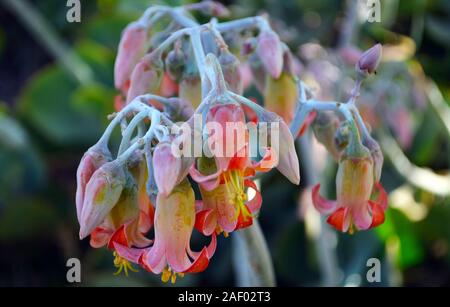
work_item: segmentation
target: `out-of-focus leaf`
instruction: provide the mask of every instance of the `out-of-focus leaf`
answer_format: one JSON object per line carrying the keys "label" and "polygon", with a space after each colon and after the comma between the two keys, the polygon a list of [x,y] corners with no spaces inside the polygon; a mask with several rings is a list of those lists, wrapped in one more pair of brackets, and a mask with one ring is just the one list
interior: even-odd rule
{"label": "out-of-focus leaf", "polygon": [[44,136],[49,141],[55,144],[64,145],[93,143],[100,134],[102,126],[98,119],[95,115],[84,112],[76,108],[71,100],[72,92],[77,88],[73,81],[59,67],[50,67],[37,74],[25,88],[19,100],[19,109],[20,113],[32,126],[37,131]]}
{"label": "out-of-focus leaf", "polygon": [[83,38],[92,40],[110,49],[111,50],[116,51],[122,32],[126,25],[133,20],[133,17],[121,16],[113,15],[101,16],[100,16],[87,23],[83,29]]}
{"label": "out-of-focus leaf", "polygon": [[[423,261],[425,254],[424,249],[418,237],[413,223],[407,219],[407,217],[397,210],[392,208],[389,208],[386,215],[386,220],[384,224],[377,228],[377,232],[381,238],[387,242],[388,246],[395,249],[397,265],[403,269],[413,266]],[[394,246],[390,246],[394,241],[395,242]],[[398,242],[398,246],[395,246]]]}
{"label": "out-of-focus leaf", "polygon": [[76,52],[86,63],[92,70],[98,81],[103,83],[113,88],[113,70],[115,58],[115,53],[103,45],[91,40],[82,40],[76,44],[75,48]]}
{"label": "out-of-focus leaf", "polygon": [[57,223],[58,223],[58,216],[51,206],[49,206],[48,200],[24,199],[7,205],[2,211],[0,215],[0,241],[10,241],[47,236],[53,233]]}
{"label": "out-of-focus leaf", "polygon": [[76,108],[84,113],[92,114],[94,116],[98,119],[99,123],[103,123],[105,126],[108,122],[107,115],[113,112],[113,101],[116,94],[114,90],[107,88],[100,84],[89,84],[91,85],[82,86],[75,90],[72,94],[72,99],[73,103]]}

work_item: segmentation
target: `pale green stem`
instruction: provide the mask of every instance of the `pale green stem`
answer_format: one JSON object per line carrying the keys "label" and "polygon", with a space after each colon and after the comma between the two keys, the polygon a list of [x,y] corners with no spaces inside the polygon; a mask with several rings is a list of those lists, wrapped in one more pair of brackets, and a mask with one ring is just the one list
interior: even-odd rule
{"label": "pale green stem", "polygon": [[253,225],[247,228],[232,233],[233,247],[233,261],[237,284],[237,286],[244,287],[272,287],[276,286],[276,282],[273,265],[268,247],[260,226],[258,221],[254,218]]}

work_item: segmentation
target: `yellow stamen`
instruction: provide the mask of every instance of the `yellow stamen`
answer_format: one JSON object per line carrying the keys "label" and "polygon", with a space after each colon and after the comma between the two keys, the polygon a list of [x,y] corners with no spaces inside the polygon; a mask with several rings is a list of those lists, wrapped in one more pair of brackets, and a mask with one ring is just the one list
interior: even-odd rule
{"label": "yellow stamen", "polygon": [[128,270],[132,272],[138,272],[138,270],[134,268],[130,262],[124,258],[123,258],[120,256],[118,254],[115,250],[113,254],[115,258],[114,261],[114,265],[118,270],[113,274],[117,276],[118,275],[123,271],[126,277],[127,276],[128,278]]}
{"label": "yellow stamen", "polygon": [[162,272],[161,279],[164,283],[168,282],[168,281],[170,278],[172,274],[170,270],[170,268],[164,268]]}
{"label": "yellow stamen", "polygon": [[172,271],[170,267],[165,267],[162,272],[161,279],[164,283],[166,283],[170,280],[173,285],[174,283],[175,285],[176,281],[178,275],[181,279],[182,278],[184,277],[184,273],[177,273]]}

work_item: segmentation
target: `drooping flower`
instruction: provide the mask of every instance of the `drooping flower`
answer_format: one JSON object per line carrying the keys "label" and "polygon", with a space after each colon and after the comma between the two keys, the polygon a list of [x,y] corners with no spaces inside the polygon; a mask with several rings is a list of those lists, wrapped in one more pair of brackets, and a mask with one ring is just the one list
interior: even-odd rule
{"label": "drooping flower", "polygon": [[113,243],[118,242],[123,245],[127,246],[146,247],[152,242],[144,236],[151,228],[153,224],[154,209],[146,192],[145,184],[148,176],[148,172],[143,160],[133,166],[127,174],[127,181],[116,204],[107,215],[102,223],[91,232],[91,238],[90,243],[92,247],[97,248],[107,245],[110,250],[114,248]]}
{"label": "drooping flower", "polygon": [[177,157],[173,155],[171,142],[166,141],[164,142],[160,142],[156,147],[154,151],[153,158],[154,172],[155,182],[158,188],[158,192],[164,196],[168,196],[172,192],[173,188],[179,184],[187,175],[193,160],[188,157]]}
{"label": "drooping flower", "polygon": [[100,168],[95,171],[87,184],[80,217],[80,238],[82,239],[89,235],[99,224],[103,222],[106,217],[119,200],[121,194],[126,182],[126,173],[123,165],[119,164],[116,160],[103,164]]}
{"label": "drooping flower", "polygon": [[187,180],[185,180],[174,188],[170,195],[166,196],[158,194],[154,225],[155,233],[154,244],[150,247],[143,249],[128,248],[116,241],[114,244],[117,254],[123,259],[142,265],[147,270],[156,274],[162,273],[162,279],[165,283],[170,279],[173,284],[176,280],[177,276],[182,276],[186,273],[196,273],[205,270],[209,262],[215,251],[216,245],[216,238],[213,234],[211,243],[203,248],[200,252],[195,252],[191,250],[190,241],[195,222],[195,197],[192,188]]}
{"label": "drooping flower", "polygon": [[125,93],[127,93],[131,74],[135,66],[144,55],[146,51],[147,33],[147,29],[140,24],[136,22],[130,24],[124,31],[119,46],[114,69],[115,87]]}
{"label": "drooping flower", "polygon": [[256,49],[256,54],[258,55],[266,70],[274,79],[278,79],[282,73],[283,65],[283,50],[281,42],[277,34],[272,30],[268,29],[263,31],[259,34]]}
{"label": "drooping flower", "polygon": [[131,102],[135,98],[141,95],[148,93],[158,93],[160,89],[161,84],[163,77],[163,64],[161,59],[159,59],[157,55],[151,53],[146,55],[137,63],[132,72],[130,82],[130,87],[127,94],[127,103]]}
{"label": "drooping flower", "polygon": [[[214,153],[214,158],[200,158],[190,171],[191,177],[199,184],[203,202],[199,204],[196,227],[205,235],[209,235],[215,231],[227,233],[251,225],[254,215],[260,208],[262,199],[254,183],[249,178],[259,171],[268,171],[278,163],[277,157],[270,148],[267,148],[263,158],[259,162],[251,161],[249,139],[246,130],[237,130],[237,134],[230,134],[231,123],[236,127],[245,127],[245,117],[242,108],[235,104],[219,104],[211,108],[207,117],[207,123],[214,122],[219,124],[223,133],[217,138],[209,136],[208,141],[210,148],[215,146],[218,142],[222,142],[223,148],[210,150]],[[247,196],[246,189],[251,189],[256,193],[250,201]]]}
{"label": "drooping flower", "polygon": [[79,223],[81,220],[81,214],[83,207],[86,189],[86,186],[94,173],[98,169],[107,162],[111,160],[111,155],[107,149],[97,145],[94,145],[84,154],[81,160],[77,170],[77,181],[76,200],[77,216]]}
{"label": "drooping flower", "polygon": [[[387,208],[387,195],[382,186],[379,182],[375,182],[373,160],[368,149],[359,144],[357,151],[347,148],[340,159],[336,183],[337,201],[326,200],[319,194],[320,184],[318,184],[313,188],[312,195],[313,203],[316,209],[323,214],[329,215],[327,222],[339,231],[352,233],[355,225],[357,230],[364,230],[378,226],[384,222],[384,213]],[[376,191],[377,197],[372,200],[371,197]]]}

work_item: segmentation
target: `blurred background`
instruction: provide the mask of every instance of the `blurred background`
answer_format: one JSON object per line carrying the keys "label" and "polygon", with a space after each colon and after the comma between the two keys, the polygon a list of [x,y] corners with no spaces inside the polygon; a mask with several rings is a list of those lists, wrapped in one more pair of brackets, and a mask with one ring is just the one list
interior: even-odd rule
{"label": "blurred background", "polygon": [[[378,41],[384,45],[384,56],[377,75],[364,84],[360,108],[385,154],[382,182],[391,197],[386,222],[376,229],[348,235],[320,228],[319,218],[303,195],[303,188],[292,185],[275,171],[262,178],[263,205],[259,220],[272,256],[278,286],[321,286],[330,275],[338,286],[450,286],[450,104],[450,2],[445,0],[381,0],[381,22],[368,23],[361,14],[361,9],[351,1],[319,0],[247,0],[223,2],[231,9],[233,18],[269,13],[276,30],[302,62],[301,78],[320,88],[320,96],[343,100],[351,84],[353,67],[345,64],[338,47],[351,46],[366,49]],[[128,277],[114,276],[113,257],[107,249],[92,249],[87,240],[79,241],[75,207],[76,169],[81,156],[98,138],[107,123],[106,115],[113,112],[113,102],[116,91],[113,86],[113,66],[121,32],[128,23],[138,17],[154,0],[81,0],[81,23],[67,23],[65,0],[0,0],[0,286],[66,286],[67,258],[78,257],[82,265],[82,286],[135,286],[162,285],[159,277],[141,271]],[[219,247],[206,272],[179,279],[176,285],[229,286],[239,284],[233,272],[233,240],[220,237]],[[320,161],[316,161],[320,181],[330,187],[329,196],[333,196],[336,164],[326,157],[318,144],[314,143]],[[366,282],[367,258],[381,259],[382,277],[380,284]],[[325,241],[332,259],[323,261],[320,255]],[[159,3],[174,6],[190,2],[169,0]],[[248,95],[260,98],[253,88]]]}

